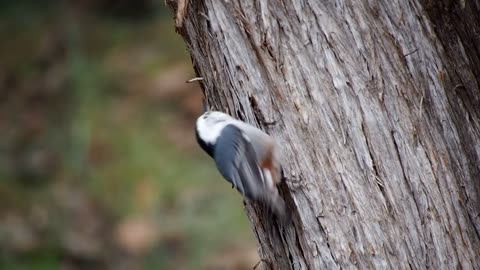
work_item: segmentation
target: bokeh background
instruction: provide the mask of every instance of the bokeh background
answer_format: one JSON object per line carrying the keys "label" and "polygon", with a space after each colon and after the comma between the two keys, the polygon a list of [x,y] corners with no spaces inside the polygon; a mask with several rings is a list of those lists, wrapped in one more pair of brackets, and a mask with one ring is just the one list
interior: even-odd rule
{"label": "bokeh background", "polygon": [[189,56],[182,39],[174,31],[173,16],[162,0],[65,0],[61,1],[13,0],[0,3],[0,269],[251,269],[258,260],[255,243],[244,212],[240,196],[219,176],[212,161],[196,145],[193,129],[195,118],[202,112],[201,91],[197,83],[187,84],[186,80],[194,77]]}

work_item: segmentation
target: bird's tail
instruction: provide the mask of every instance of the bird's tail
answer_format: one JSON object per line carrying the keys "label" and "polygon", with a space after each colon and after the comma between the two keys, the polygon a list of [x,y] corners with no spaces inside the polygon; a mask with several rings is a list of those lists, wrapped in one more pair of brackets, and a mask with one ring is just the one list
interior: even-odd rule
{"label": "bird's tail", "polygon": [[[277,185],[280,181],[275,178],[279,177],[279,173],[276,173],[276,170],[273,170],[264,168],[262,171],[263,180],[262,183],[263,184],[260,198],[270,213],[274,214],[281,223],[285,223],[290,222],[291,217],[289,212],[287,210],[286,205],[284,199],[280,196]],[[267,167],[272,167],[271,163],[270,166],[264,166]]]}
{"label": "bird's tail", "polygon": [[282,224],[286,224],[290,222],[291,220],[291,214],[289,213],[284,200],[279,194],[277,189],[275,187],[275,190],[268,193],[269,195],[266,199],[265,201],[266,205],[271,212],[277,217],[278,221],[282,223]]}

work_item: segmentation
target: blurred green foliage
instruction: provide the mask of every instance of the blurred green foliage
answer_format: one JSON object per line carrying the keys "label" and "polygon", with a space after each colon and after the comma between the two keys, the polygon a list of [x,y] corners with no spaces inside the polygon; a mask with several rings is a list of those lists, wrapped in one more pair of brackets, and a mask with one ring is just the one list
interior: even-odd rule
{"label": "blurred green foliage", "polygon": [[[226,249],[241,246],[251,250],[254,246],[240,197],[218,174],[212,161],[195,146],[193,131],[196,108],[186,109],[183,100],[191,97],[190,90],[168,90],[170,83],[157,79],[177,66],[188,66],[190,61],[182,41],[174,32],[172,16],[162,4],[150,1],[121,6],[114,1],[12,1],[0,4],[0,60],[0,128],[2,133],[0,143],[0,269],[116,269],[120,260],[125,269],[203,269]],[[187,70],[179,76],[172,76],[171,80],[187,80],[194,72]],[[152,95],[151,86],[157,87]],[[136,1],[118,1],[124,3]]]}

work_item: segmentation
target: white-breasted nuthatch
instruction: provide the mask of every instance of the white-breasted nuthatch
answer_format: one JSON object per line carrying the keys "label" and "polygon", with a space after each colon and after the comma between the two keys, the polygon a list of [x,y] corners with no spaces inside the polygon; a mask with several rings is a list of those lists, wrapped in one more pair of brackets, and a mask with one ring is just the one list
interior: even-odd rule
{"label": "white-breasted nuthatch", "polygon": [[280,183],[282,177],[281,166],[278,154],[278,146],[273,138],[261,130],[242,121],[233,118],[226,113],[215,111],[207,111],[196,120],[196,133],[197,141],[203,150],[207,152],[215,161],[218,169],[223,177],[245,197],[251,200],[261,203],[271,209],[280,219],[285,220],[286,214],[284,201],[280,196],[276,185]]}

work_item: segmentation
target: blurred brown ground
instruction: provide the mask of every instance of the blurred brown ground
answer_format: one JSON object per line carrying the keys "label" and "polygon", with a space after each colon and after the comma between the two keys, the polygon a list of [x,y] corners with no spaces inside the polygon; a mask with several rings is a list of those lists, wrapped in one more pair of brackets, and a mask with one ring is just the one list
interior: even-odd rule
{"label": "blurred brown ground", "polygon": [[196,83],[186,84],[186,80],[194,76],[187,53],[180,38],[173,32],[173,20],[161,1],[103,0],[33,1],[11,1],[1,4],[0,85],[0,269],[251,269],[258,259],[239,196],[231,191],[215,170],[214,166],[196,145],[193,132],[194,120],[202,112],[201,91]]}

